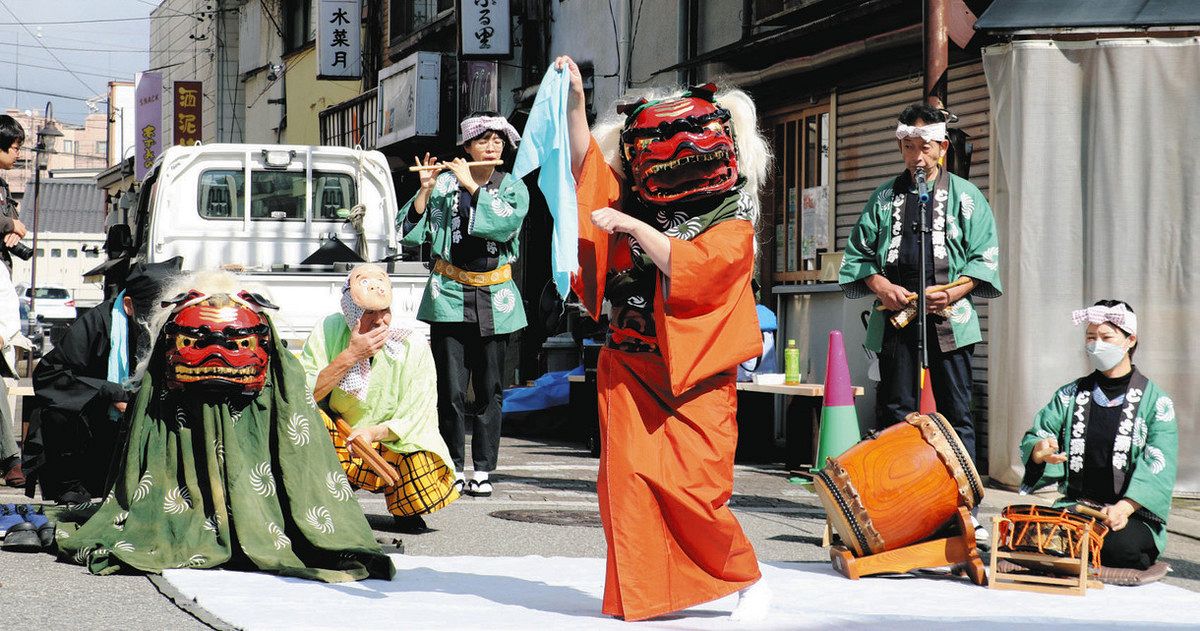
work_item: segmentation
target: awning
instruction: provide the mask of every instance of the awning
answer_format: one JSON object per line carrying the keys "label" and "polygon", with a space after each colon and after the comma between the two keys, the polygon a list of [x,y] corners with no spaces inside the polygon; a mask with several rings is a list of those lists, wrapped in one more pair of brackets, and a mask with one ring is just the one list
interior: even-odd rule
{"label": "awning", "polygon": [[1050,2],[1043,0],[994,0],[975,25],[976,29],[998,31],[1049,28],[1120,27],[1130,28],[1160,26],[1200,25],[1200,3],[1196,0],[1057,0]]}

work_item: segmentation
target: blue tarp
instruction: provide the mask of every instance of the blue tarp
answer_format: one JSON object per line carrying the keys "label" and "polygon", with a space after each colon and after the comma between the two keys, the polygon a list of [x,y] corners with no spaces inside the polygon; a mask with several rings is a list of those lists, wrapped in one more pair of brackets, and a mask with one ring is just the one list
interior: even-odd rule
{"label": "blue tarp", "polygon": [[569,402],[569,386],[568,375],[584,375],[583,365],[569,371],[550,372],[536,379],[533,386],[511,388],[503,392],[502,407],[502,414],[525,413],[543,410],[558,406],[566,406]]}

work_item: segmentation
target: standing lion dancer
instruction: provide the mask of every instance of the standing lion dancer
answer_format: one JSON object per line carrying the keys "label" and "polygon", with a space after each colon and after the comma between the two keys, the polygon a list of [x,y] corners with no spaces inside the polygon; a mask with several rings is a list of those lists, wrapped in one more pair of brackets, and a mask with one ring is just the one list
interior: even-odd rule
{"label": "standing lion dancer", "polygon": [[556,67],[569,73],[567,116],[573,173],[578,184],[580,272],[573,277],[573,289],[595,319],[605,299],[612,305],[609,336],[598,365],[599,410],[603,444],[597,491],[608,551],[603,613],[633,620],[652,618],[740,592],[734,620],[765,618],[771,600],[753,549],[727,504],[732,493],[736,427],[735,367],[762,352],[752,289],[757,188],[766,173],[770,154],[756,128],[754,104],[743,92],[723,91],[719,103],[710,84],[661,101],[641,101],[621,110],[627,116],[591,133],[586,122],[583,88],[578,68],[569,57],[559,57]]}

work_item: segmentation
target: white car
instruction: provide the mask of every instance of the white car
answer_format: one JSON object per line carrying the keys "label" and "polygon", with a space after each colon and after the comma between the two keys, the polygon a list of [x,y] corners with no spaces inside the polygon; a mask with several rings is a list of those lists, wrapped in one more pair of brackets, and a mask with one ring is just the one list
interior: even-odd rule
{"label": "white car", "polygon": [[24,287],[18,287],[18,292],[21,300],[27,310],[31,305],[31,298],[34,312],[46,321],[57,320],[74,320],[77,316],[75,301],[71,294],[70,290],[60,285],[44,285],[36,288]]}

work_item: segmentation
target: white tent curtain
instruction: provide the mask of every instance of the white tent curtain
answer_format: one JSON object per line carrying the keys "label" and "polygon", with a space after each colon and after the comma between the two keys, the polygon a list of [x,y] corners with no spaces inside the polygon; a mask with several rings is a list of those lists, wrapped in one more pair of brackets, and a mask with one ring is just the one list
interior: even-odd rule
{"label": "white tent curtain", "polygon": [[1038,409],[1050,401],[1057,387],[1090,372],[1083,350],[1083,329],[1071,325],[1070,312],[1106,297],[1127,300],[1139,315],[1139,341],[1134,363],[1175,400],[1180,437],[1177,495],[1200,495],[1200,419],[1200,189],[1200,38],[1169,39],[1126,38],[1083,42],[1022,41],[987,48],[982,59],[990,93],[992,123],[991,197],[1000,231],[1004,296],[991,302],[989,352],[989,476],[1005,485],[1018,485],[1024,469],[1016,447]]}

